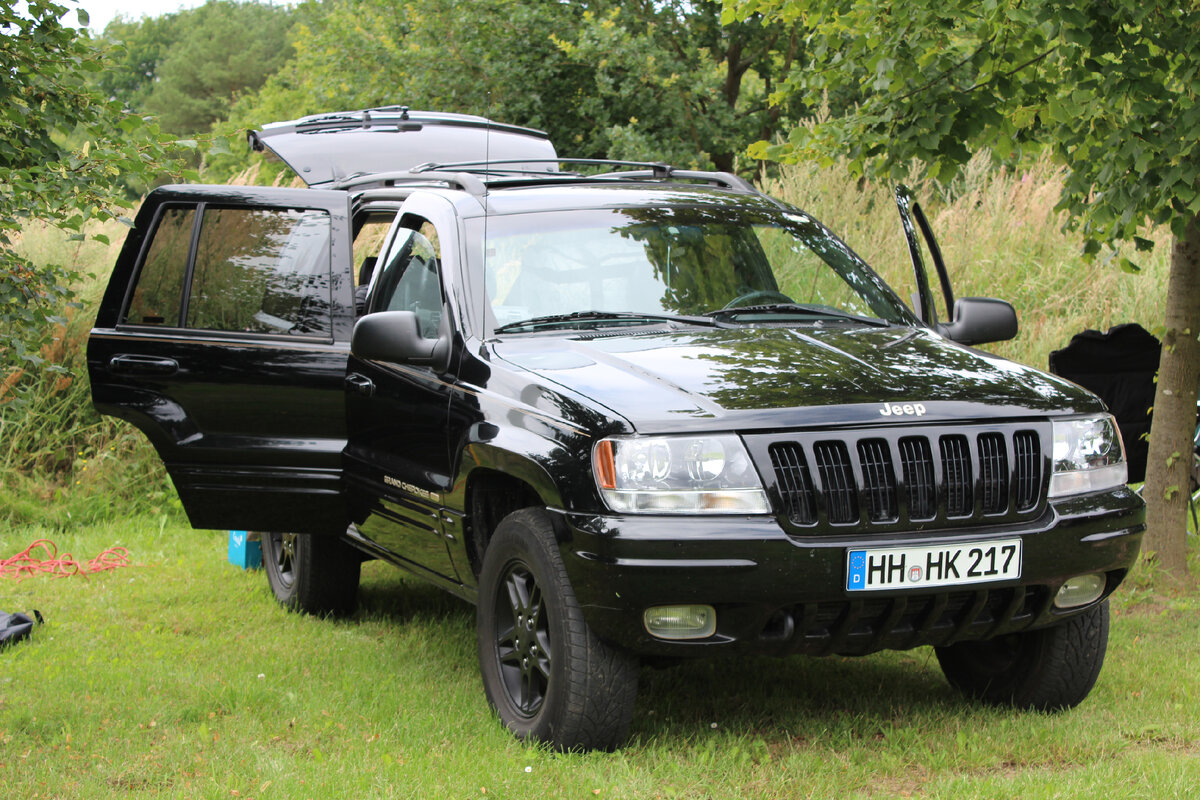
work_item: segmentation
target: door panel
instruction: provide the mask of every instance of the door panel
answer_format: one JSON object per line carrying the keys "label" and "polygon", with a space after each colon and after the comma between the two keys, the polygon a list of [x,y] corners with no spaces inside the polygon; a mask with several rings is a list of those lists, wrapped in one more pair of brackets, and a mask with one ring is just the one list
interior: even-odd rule
{"label": "door panel", "polygon": [[232,187],[178,187],[157,190],[146,199],[119,258],[89,341],[88,356],[94,403],[101,412],[125,418],[143,430],[162,456],[194,527],[334,532],[345,529],[347,515],[342,488],[340,454],[345,442],[343,383],[353,311],[347,197],[344,193]]}
{"label": "door panel", "polygon": [[[452,373],[443,374],[428,366],[370,361],[351,355],[347,377],[347,442],[345,472],[358,533],[407,564],[453,581],[459,579],[448,548],[440,512],[452,482],[449,412],[455,381]],[[425,219],[402,216],[401,226],[389,248],[386,262],[376,266],[366,311],[409,310],[417,314],[422,338],[435,339],[450,332],[446,312],[442,255],[436,228]]]}

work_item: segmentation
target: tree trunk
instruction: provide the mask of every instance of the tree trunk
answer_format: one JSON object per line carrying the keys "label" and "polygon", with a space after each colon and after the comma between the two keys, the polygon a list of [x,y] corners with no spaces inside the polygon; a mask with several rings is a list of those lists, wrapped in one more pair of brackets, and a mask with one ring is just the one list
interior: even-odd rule
{"label": "tree trunk", "polygon": [[1183,236],[1174,238],[1171,256],[1163,347],[1155,397],[1144,494],[1147,504],[1147,528],[1142,551],[1154,553],[1154,562],[1171,584],[1181,585],[1187,582],[1187,521],[1193,462],[1193,437],[1197,419],[1196,405],[1198,381],[1200,377],[1200,217],[1192,217]]}

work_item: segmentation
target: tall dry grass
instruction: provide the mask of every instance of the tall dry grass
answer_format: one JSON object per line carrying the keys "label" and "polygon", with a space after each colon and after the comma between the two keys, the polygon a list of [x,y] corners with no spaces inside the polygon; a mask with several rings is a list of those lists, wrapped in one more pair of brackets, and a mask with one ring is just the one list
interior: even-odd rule
{"label": "tall dry grass", "polygon": [[[938,238],[957,296],[995,296],[1014,303],[1021,326],[1017,339],[986,348],[1005,357],[1045,369],[1050,352],[1066,345],[1074,334],[1086,328],[1103,329],[1124,322],[1138,322],[1151,331],[1161,325],[1168,271],[1169,235],[1164,229],[1143,234],[1157,243],[1154,251],[1139,258],[1140,274],[1123,273],[1115,264],[1086,263],[1082,257],[1083,237],[1063,230],[1067,216],[1054,210],[1062,183],[1062,172],[1045,158],[1020,171],[992,168],[985,158],[976,158],[949,188],[914,178],[907,183],[921,203]],[[852,180],[842,164],[823,169],[814,165],[785,166],[764,188],[770,193],[795,204],[827,224],[907,299],[915,289],[911,263],[890,186]]]}
{"label": "tall dry grass", "polygon": [[107,235],[112,242],[107,246],[93,240],[71,241],[66,233],[43,224],[27,225],[15,246],[35,263],[69,264],[78,268],[82,280],[74,287],[79,307],[62,309],[66,322],[46,330],[37,353],[45,362],[39,367],[10,368],[0,376],[0,521],[62,527],[72,522],[117,519],[133,510],[163,514],[179,506],[154,450],[140,432],[117,419],[99,416],[92,405],[86,365],[86,343],[97,305],[124,237],[125,227],[114,221],[89,231]]}

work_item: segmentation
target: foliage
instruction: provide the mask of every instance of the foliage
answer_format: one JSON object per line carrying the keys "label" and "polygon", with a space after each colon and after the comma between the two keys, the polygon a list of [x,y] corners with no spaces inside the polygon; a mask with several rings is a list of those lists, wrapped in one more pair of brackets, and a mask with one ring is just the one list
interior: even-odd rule
{"label": "foliage", "polygon": [[477,114],[546,130],[562,153],[578,157],[617,157],[672,161],[677,164],[733,169],[735,156],[752,137],[772,135],[785,108],[767,108],[773,73],[794,59],[797,43],[787,30],[765,29],[756,21],[722,28],[716,1],[651,3],[644,0],[607,0],[585,3],[532,3],[510,0],[337,0],[315,10],[291,34],[296,55],[254,95],[238,103],[231,118],[241,127],[335,109],[402,104],[412,107]]}
{"label": "foliage", "polygon": [[136,109],[156,115],[163,129],[182,135],[207,131],[214,123],[226,119],[229,107],[240,94],[255,90],[293,54],[286,38],[295,16],[290,8],[251,1],[211,0],[199,7],[137,21],[115,20],[104,30],[104,39],[117,45],[113,66],[100,76],[99,87]]}
{"label": "foliage", "polygon": [[233,121],[248,128],[268,121],[333,110],[401,104],[415,108],[474,113],[536,127],[566,129],[570,138],[587,132],[582,124],[563,120],[563,103],[583,90],[580,76],[549,39],[548,31],[572,27],[580,14],[572,3],[529,3],[503,0],[333,0],[292,33],[295,56],[256,94],[236,104]]}
{"label": "foliage", "polygon": [[860,105],[812,126],[794,127],[784,144],[757,143],[754,154],[787,161],[847,155],[854,171],[901,177],[914,159],[929,164],[929,176],[948,181],[975,152],[990,150],[999,162],[1026,145],[1047,145],[1068,169],[1060,204],[1089,238],[1089,252],[1098,252],[1102,242],[1132,241],[1139,251],[1150,247],[1139,231],[1147,219],[1181,234],[1188,215],[1200,214],[1200,62],[1190,56],[1200,30],[1200,9],[1193,4],[1128,0],[1081,0],[1025,2],[1018,0],[915,2],[881,5],[863,0],[725,0],[724,20],[762,19],[771,24],[800,25],[805,33],[807,58],[796,64],[775,96],[776,101],[798,94],[813,96],[850,85],[859,92]]}
{"label": "foliage", "polygon": [[583,13],[580,25],[574,31],[550,34],[560,48],[592,77],[590,91],[576,99],[577,112],[595,124],[606,136],[609,157],[664,161],[685,166],[733,170],[735,156],[754,138],[773,138],[782,115],[793,120],[803,104],[798,101],[767,107],[776,73],[784,73],[803,51],[790,26],[763,26],[757,18],[721,26],[719,1],[677,2],[620,2]]}
{"label": "foliage", "polygon": [[[126,110],[120,102],[105,100],[87,77],[104,69],[103,53],[77,30],[61,23],[67,7],[43,0],[33,0],[22,14],[13,0],[0,0],[0,68],[7,77],[0,85],[0,367],[37,366],[42,360],[33,344],[56,322],[60,322],[64,304],[72,298],[69,286],[76,270],[70,265],[36,264],[13,251],[14,240],[31,219],[49,220],[79,235],[88,219],[113,217],[122,203],[117,175],[153,175],[162,170],[179,172],[182,168],[180,143],[163,134],[155,124]],[[77,148],[65,144],[68,136],[81,143]]]}

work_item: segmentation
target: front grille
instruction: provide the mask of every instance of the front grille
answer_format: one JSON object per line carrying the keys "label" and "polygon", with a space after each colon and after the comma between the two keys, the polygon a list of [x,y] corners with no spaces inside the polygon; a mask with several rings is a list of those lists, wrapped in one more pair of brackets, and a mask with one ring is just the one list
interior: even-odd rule
{"label": "front grille", "polygon": [[1049,432],[1026,427],[1004,432],[981,426],[948,433],[931,429],[798,434],[788,438],[764,436],[748,438],[757,459],[765,443],[782,514],[794,527],[811,528],[825,524],[885,530],[949,527],[973,523],[1016,521],[1033,517],[1044,506],[1045,477],[1043,436]]}

